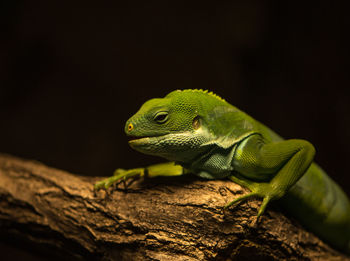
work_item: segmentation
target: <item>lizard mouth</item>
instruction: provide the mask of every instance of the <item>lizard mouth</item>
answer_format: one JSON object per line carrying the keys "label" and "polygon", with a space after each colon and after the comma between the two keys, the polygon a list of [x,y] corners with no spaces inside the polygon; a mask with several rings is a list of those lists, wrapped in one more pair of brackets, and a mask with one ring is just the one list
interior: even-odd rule
{"label": "lizard mouth", "polygon": [[145,141],[151,137],[146,137],[146,136],[144,137],[130,137],[128,141],[129,144],[132,144],[140,142]]}
{"label": "lizard mouth", "polygon": [[128,136],[128,141],[133,141],[145,138],[148,138],[150,136]]}
{"label": "lizard mouth", "polygon": [[140,146],[156,142],[161,136],[129,136],[129,142],[128,140],[129,145],[133,147]]}

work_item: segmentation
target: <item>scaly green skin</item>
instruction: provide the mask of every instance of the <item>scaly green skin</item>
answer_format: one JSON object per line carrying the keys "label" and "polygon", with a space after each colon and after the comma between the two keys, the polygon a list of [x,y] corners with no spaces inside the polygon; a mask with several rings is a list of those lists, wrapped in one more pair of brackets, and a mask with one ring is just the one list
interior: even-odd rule
{"label": "scaly green skin", "polygon": [[160,156],[172,162],[147,167],[129,170],[117,170],[114,176],[95,184],[97,189],[103,187],[107,188],[113,183],[133,176],[146,174],[151,177],[167,175],[173,176],[191,172],[203,178],[214,179],[228,178],[237,183],[251,190],[251,192],[236,199],[225,206],[225,208],[251,197],[259,197],[263,199],[257,218],[263,214],[270,200],[279,200],[286,209],[310,230],[332,245],[350,255],[350,204],[348,198],[338,185],[333,182],[319,166],[312,162],[315,151],[313,145],[306,141],[297,139],[284,140],[268,128],[214,94],[199,90],[177,90],[160,99],[152,99],[146,102],[137,113],[126,122],[125,131],[127,135],[136,138],[128,142],[131,147],[143,153]]}

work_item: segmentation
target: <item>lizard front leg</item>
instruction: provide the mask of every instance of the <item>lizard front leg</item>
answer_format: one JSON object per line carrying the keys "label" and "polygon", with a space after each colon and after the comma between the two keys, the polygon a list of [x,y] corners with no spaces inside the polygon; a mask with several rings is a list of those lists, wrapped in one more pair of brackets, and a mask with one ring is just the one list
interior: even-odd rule
{"label": "lizard front leg", "polygon": [[117,169],[114,173],[114,175],[110,177],[96,183],[94,187],[97,190],[103,188],[108,189],[112,184],[129,179],[129,178],[137,176],[141,177],[146,176],[151,178],[159,176],[178,176],[187,173],[185,169],[181,166],[176,164],[173,162],[168,162],[166,163],[157,164],[142,168],[136,168],[127,170],[121,169]]}
{"label": "lizard front leg", "polygon": [[232,202],[229,203],[225,206],[226,208],[240,201],[245,200],[251,197],[262,197],[263,201],[257,215],[257,219],[263,214],[269,202],[280,198],[303,176],[313,161],[315,150],[312,144],[304,140],[289,140],[271,143],[265,143],[264,139],[259,135],[254,135],[249,137],[238,146],[233,163],[235,169],[241,175],[230,179],[251,190],[251,193],[240,197]]}

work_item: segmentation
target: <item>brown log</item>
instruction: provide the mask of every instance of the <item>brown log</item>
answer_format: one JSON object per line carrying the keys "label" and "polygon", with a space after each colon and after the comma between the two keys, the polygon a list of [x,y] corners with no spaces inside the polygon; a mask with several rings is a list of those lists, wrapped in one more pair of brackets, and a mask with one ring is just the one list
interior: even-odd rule
{"label": "brown log", "polygon": [[108,191],[94,192],[93,185],[97,178],[89,178],[68,173],[64,171],[48,167],[40,163],[0,154],[0,235],[2,239],[7,238],[20,245],[33,247],[42,254],[74,260],[245,260],[278,260],[282,259],[297,260],[350,260],[346,256],[331,248],[316,237],[302,228],[296,221],[287,217],[275,206],[269,208],[257,227],[253,225],[260,202],[255,200],[240,205],[223,213],[222,205],[247,191],[229,180],[203,180],[190,175],[181,177],[146,179],[139,179],[130,184],[126,192],[120,185]]}

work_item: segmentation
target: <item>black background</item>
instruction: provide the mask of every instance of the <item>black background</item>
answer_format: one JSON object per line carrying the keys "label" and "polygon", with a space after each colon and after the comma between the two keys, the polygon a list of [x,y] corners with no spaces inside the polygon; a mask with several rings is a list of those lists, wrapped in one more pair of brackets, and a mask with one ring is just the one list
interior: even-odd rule
{"label": "black background", "polygon": [[[27,158],[38,160],[52,166],[82,175],[109,176],[116,167],[128,168],[152,164],[163,160],[135,152],[129,148],[123,131],[125,121],[149,98],[163,96],[174,89],[199,88],[211,90],[273,129],[285,138],[303,138],[313,143],[317,149],[316,160],[350,195],[350,181],[348,168],[350,137],[349,75],[347,70],[349,51],[347,37],[349,33],[349,19],[347,1],[264,1],[260,0],[232,1],[43,1],[7,1],[0,9],[1,32],[0,51],[0,151]],[[19,255],[13,248],[4,247],[2,256],[8,261]]]}

